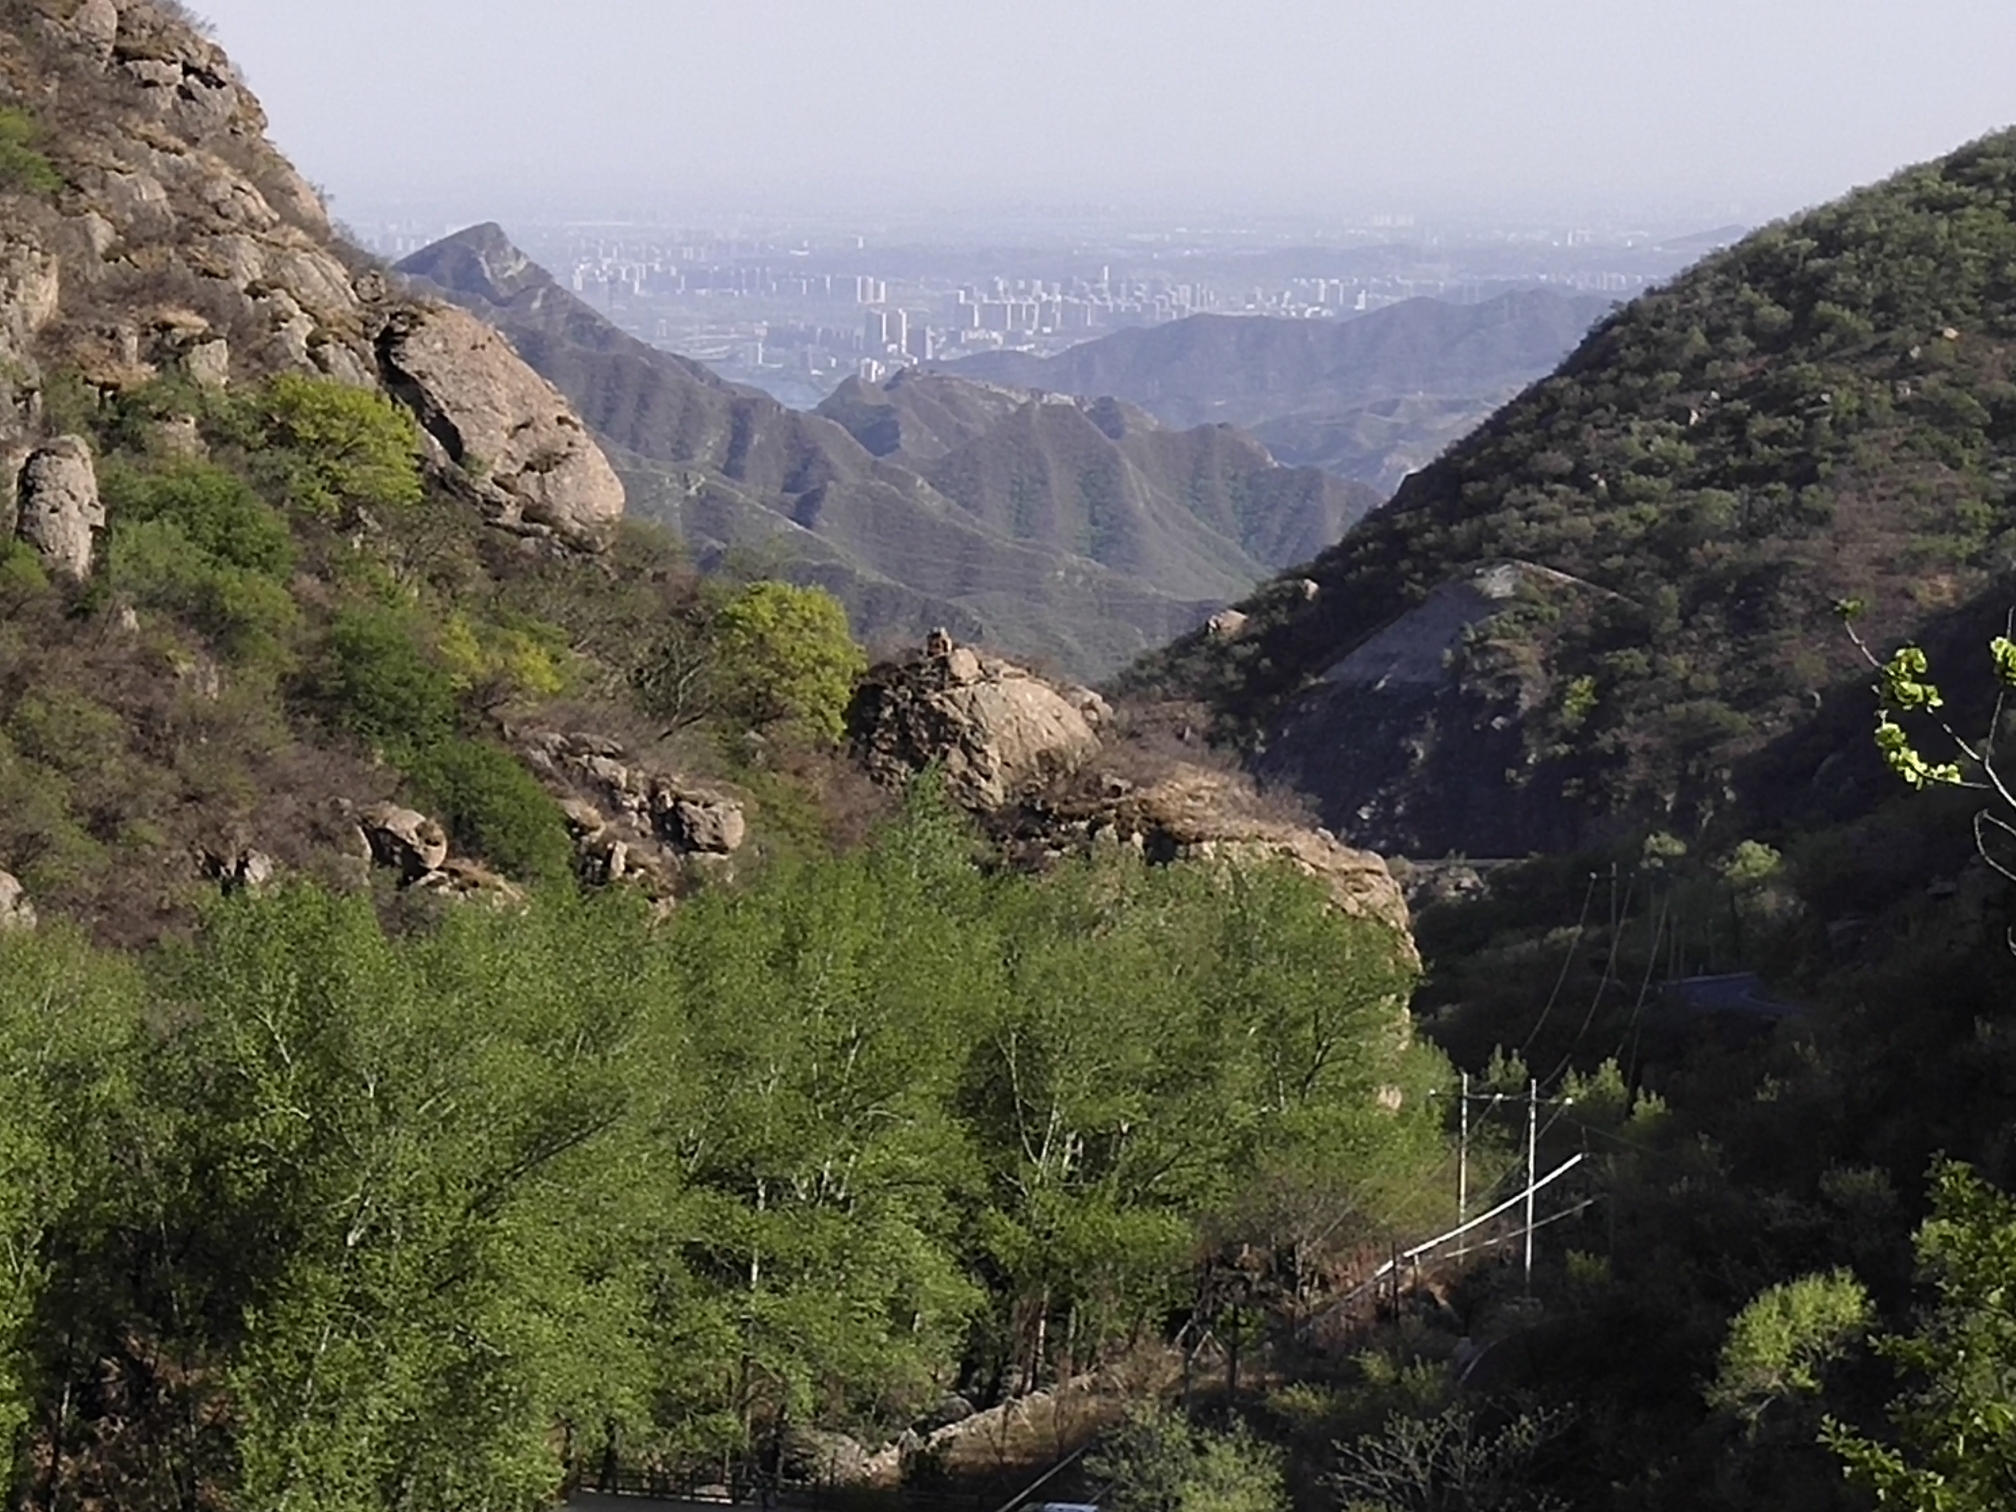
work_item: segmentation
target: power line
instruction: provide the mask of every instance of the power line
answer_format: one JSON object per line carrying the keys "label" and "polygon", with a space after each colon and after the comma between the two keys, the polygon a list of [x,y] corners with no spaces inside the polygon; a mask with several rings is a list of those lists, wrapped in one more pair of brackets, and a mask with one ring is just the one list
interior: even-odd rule
{"label": "power line", "polygon": [[1554,987],[1538,1019],[1522,1044],[1519,1052],[1522,1058],[1548,1019],[1564,986],[1586,927],[1589,912],[1600,874],[1591,872],[1576,926]]}

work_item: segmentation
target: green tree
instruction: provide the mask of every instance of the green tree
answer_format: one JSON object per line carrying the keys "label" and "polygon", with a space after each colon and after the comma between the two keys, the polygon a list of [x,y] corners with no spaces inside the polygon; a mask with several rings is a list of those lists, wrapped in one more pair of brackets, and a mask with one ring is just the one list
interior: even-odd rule
{"label": "green tree", "polygon": [[1822,1435],[1856,1481],[1874,1493],[1879,1503],[1913,1512],[2000,1512],[2016,1503],[2016,1292],[2016,1201],[1993,1189],[1962,1164],[1942,1161],[1933,1174],[1933,1215],[1918,1231],[1916,1249],[1921,1271],[1936,1297],[1912,1332],[1879,1336],[1874,1347],[1904,1374],[1904,1389],[1891,1408],[1896,1442],[1884,1444],[1830,1418]]}
{"label": "green tree", "polygon": [[419,429],[410,414],[382,394],[300,374],[284,374],[269,381],[242,401],[238,429],[252,449],[253,470],[270,477],[296,507],[332,519],[348,508],[409,507],[422,499]]}
{"label": "green tree", "polygon": [[46,1384],[37,1331],[51,1291],[75,1280],[56,1271],[63,1248],[51,1238],[66,1228],[85,1192],[115,1171],[112,1130],[130,1103],[142,1000],[139,979],[129,964],[102,955],[68,931],[0,930],[0,1114],[0,1444],[18,1448],[31,1418],[40,1417],[36,1388]]}
{"label": "green tree", "polygon": [[711,626],[714,655],[711,675],[720,709],[753,726],[789,724],[815,741],[836,742],[844,732],[843,717],[857,679],[867,666],[865,656],[851,638],[843,606],[824,590],[768,581],[751,584],[724,604]]}
{"label": "green tree", "polygon": [[364,603],[339,610],[330,623],[318,660],[309,677],[309,691],[325,718],[337,728],[403,764],[453,734],[457,719],[457,699],[453,678],[422,647],[416,618],[386,606]]}
{"label": "green tree", "polygon": [[457,738],[435,744],[413,757],[409,771],[423,805],[436,814],[457,848],[484,858],[514,876],[544,884],[562,883],[569,874],[573,849],[561,811],[555,801],[507,751],[487,743]]}
{"label": "green tree", "polygon": [[1120,1512],[1280,1512],[1289,1505],[1283,1457],[1278,1449],[1257,1439],[1242,1422],[1222,1431],[1194,1426],[1176,1412],[1153,1405],[1135,1409],[1087,1460],[1086,1473],[1102,1488],[1100,1504]]}
{"label": "green tree", "polygon": [[1866,1333],[1874,1317],[1867,1291],[1846,1271],[1838,1270],[1771,1286],[1754,1298],[1734,1319],[1720,1353],[1717,1373],[1705,1396],[1710,1407],[1735,1413],[1753,1425],[1775,1402],[1819,1395],[1823,1369]]}

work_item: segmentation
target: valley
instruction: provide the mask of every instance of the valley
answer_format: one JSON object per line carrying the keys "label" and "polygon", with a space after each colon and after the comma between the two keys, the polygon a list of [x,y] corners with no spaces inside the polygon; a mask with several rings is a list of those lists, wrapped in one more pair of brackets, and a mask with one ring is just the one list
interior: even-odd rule
{"label": "valley", "polygon": [[[625,327],[619,300],[485,221],[379,259],[357,244],[270,136],[264,105],[211,31],[171,0],[0,0],[0,1426],[8,1507],[463,1512],[675,1503],[898,1512],[1843,1512],[2007,1507],[2016,1450],[2016,1125],[2009,785],[2002,764],[2016,534],[2016,131],[1993,134],[1745,235],[1647,240],[1629,290],[1521,286],[1342,306],[1296,245],[1198,252],[1187,316],[1123,265],[1078,340],[926,360],[890,339],[800,408]],[[1236,316],[1196,302],[1232,268],[1268,279]],[[1351,250],[1366,280],[1395,243],[1382,225]],[[696,243],[650,274],[738,263]]]}

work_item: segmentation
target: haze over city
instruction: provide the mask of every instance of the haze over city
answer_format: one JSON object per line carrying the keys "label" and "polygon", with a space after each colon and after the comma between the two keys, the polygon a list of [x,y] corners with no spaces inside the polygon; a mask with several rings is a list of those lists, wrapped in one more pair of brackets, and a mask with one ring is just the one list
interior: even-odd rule
{"label": "haze over city", "polygon": [[254,0],[198,0],[269,109],[276,138],[345,212],[404,200],[479,214],[537,210],[582,215],[621,204],[741,205],[768,211],[967,209],[1023,204],[1312,215],[1400,210],[1497,216],[1547,207],[1689,207],[1708,217],[1766,219],[1874,179],[2008,122],[2016,10],[1998,0],[1925,0],[1907,9],[1868,0],[1705,0],[1685,8],[1579,0],[1431,0],[1405,7],[1295,0],[1123,0],[1090,8],[1067,1],[799,0],[758,8],[725,0],[486,0],[355,0],[341,7]]}

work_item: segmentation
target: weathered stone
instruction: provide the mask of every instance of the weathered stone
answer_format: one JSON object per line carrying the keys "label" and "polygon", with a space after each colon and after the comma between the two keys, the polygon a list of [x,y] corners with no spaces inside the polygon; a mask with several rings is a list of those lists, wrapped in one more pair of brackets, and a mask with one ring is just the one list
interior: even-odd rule
{"label": "weathered stone", "polygon": [[528,766],[557,798],[575,839],[577,873],[590,884],[621,883],[640,888],[665,905],[691,885],[702,867],[715,871],[746,843],[748,826],[743,804],[729,795],[691,783],[677,774],[655,769],[630,754],[622,744],[588,732],[523,731],[511,738]]}
{"label": "weathered stone", "polygon": [[607,826],[607,821],[596,806],[582,799],[569,797],[561,801],[561,809],[571,829],[579,836],[592,837],[601,833]]}
{"label": "weathered stone", "polygon": [[1284,862],[1324,883],[1339,913],[1384,924],[1396,933],[1404,955],[1417,961],[1408,907],[1401,887],[1381,856],[1345,845],[1329,832],[1273,818],[1246,777],[1180,764],[1155,781],[1117,791],[1106,781],[1089,791],[1057,798],[1022,817],[1022,832],[1038,834],[1074,827],[1089,836],[1102,833],[1137,846],[1149,861],[1190,862],[1247,867]]}
{"label": "weathered stone", "polygon": [[225,388],[230,380],[230,349],[227,341],[220,337],[193,345],[185,353],[182,360],[184,369],[192,381],[202,388],[216,390]]}
{"label": "weathered stone", "polygon": [[206,848],[197,855],[198,870],[208,879],[217,883],[227,895],[245,892],[258,892],[269,888],[278,876],[278,864],[273,857],[258,849],[242,848],[220,852]]}
{"label": "weathered stone", "polygon": [[19,880],[11,873],[0,871],[0,931],[33,929],[37,922],[36,912]]}
{"label": "weathered stone", "polygon": [[358,826],[375,864],[398,870],[403,883],[411,885],[441,868],[448,858],[447,835],[435,821],[413,810],[388,803],[375,805],[360,813]]}
{"label": "weathered stone", "polygon": [[447,858],[438,867],[416,879],[413,884],[420,889],[463,901],[482,902],[500,908],[520,908],[527,902],[525,893],[505,877],[472,861],[458,858]]}
{"label": "weathered stone", "polygon": [[1249,616],[1237,610],[1227,609],[1212,616],[1207,623],[1208,634],[1213,638],[1220,640],[1234,640],[1244,633],[1249,623]]}
{"label": "weathered stone", "polygon": [[843,1433],[794,1424],[786,1428],[779,1447],[779,1471],[788,1480],[819,1485],[843,1485],[858,1481],[865,1473],[868,1456],[860,1442]]}
{"label": "weathered stone", "polygon": [[118,34],[119,12],[112,0],[84,0],[67,22],[69,30],[85,47],[102,67],[110,62]]}
{"label": "weathered stone", "polygon": [[1014,664],[976,657],[977,669],[955,652],[876,667],[859,688],[848,712],[848,727],[858,754],[876,781],[897,785],[934,763],[943,769],[949,796],[969,810],[990,811],[1077,768],[1101,749],[1094,725],[1104,702],[1080,690],[1060,690]]}
{"label": "weathered stone", "polygon": [[509,528],[556,535],[580,546],[599,546],[625,509],[624,488],[606,457],[560,394],[522,362],[499,335],[467,313],[446,306],[409,306],[394,312],[377,341],[378,358],[388,387],[414,410],[425,429],[464,472],[496,523]]}
{"label": "weathered stone", "polygon": [[661,834],[679,850],[704,854],[727,855],[738,851],[746,838],[746,818],[740,805],[728,800],[705,797],[681,797],[669,805],[661,822]]}
{"label": "weathered stone", "polygon": [[51,569],[80,581],[89,577],[95,556],[97,534],[104,529],[106,519],[89,447],[81,437],[63,436],[30,453],[21,470],[17,486],[18,536],[35,549]]}

